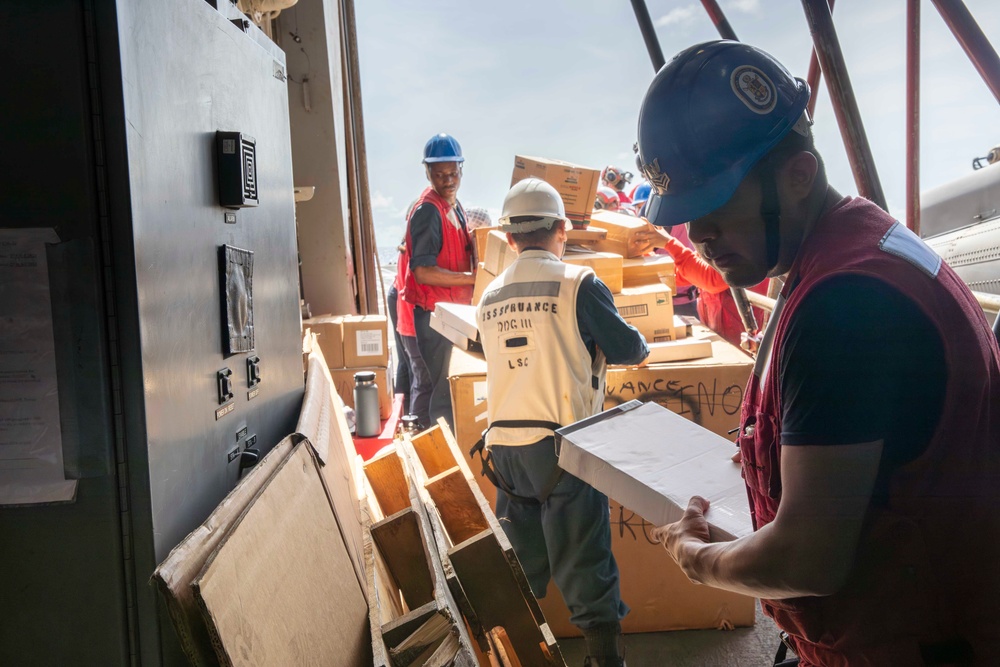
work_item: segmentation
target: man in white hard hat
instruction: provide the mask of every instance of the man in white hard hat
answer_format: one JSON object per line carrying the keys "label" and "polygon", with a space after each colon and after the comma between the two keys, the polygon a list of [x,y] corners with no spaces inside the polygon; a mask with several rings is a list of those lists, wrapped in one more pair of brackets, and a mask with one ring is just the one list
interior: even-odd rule
{"label": "man in white hard hat", "polygon": [[497,516],[511,542],[536,597],[544,597],[550,577],[556,582],[569,608],[572,622],[585,633],[591,665],[603,667],[623,665],[620,622],[629,609],[620,599],[618,568],[612,554],[608,497],[558,467],[554,443],[554,430],[602,411],[607,363],[638,364],[650,353],[643,336],[619,316],[610,291],[589,268],[561,262],[569,225],[561,198],[550,184],[530,177],[515,184],[505,198],[499,225],[519,257],[487,287],[478,307],[477,319],[486,359],[489,427],[477,449],[487,448],[483,469],[497,487]]}

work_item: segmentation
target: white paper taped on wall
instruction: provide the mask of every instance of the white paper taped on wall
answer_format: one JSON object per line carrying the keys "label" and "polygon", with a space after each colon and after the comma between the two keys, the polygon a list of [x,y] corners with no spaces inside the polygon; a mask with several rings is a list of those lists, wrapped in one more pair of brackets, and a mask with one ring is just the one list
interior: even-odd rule
{"label": "white paper taped on wall", "polygon": [[64,502],[75,498],[76,480],[66,480],[64,472],[56,364],[46,244],[60,242],[53,229],[37,229],[0,229],[0,307],[0,312],[9,314],[0,330],[0,505]]}

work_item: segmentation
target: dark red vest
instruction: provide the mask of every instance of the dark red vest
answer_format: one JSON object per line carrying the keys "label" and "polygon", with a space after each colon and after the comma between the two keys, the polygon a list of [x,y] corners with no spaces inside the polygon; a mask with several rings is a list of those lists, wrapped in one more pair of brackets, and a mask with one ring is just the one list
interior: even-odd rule
{"label": "dark red vest", "polygon": [[[426,202],[432,203],[438,210],[441,220],[442,246],[437,258],[437,266],[450,271],[465,272],[472,270],[471,261],[471,241],[468,233],[462,225],[456,227],[447,219],[452,206],[432,188],[428,187],[423,192],[411,210],[415,211],[420,206]],[[433,311],[435,304],[439,302],[470,304],[474,286],[466,285],[449,287],[426,285],[417,282],[413,272],[409,270],[409,256],[413,245],[408,221],[406,237],[406,272],[402,297],[406,301],[425,310]]]}
{"label": "dark red vest", "polygon": [[820,220],[802,245],[785,285],[794,285],[777,320],[770,368],[762,385],[752,374],[741,416],[740,447],[755,529],[773,521],[781,498],[780,461],[781,404],[779,362],[784,334],[798,307],[817,284],[835,274],[865,275],[881,280],[910,298],[934,322],[943,343],[948,377],[942,417],[924,454],[891,475],[886,507],[870,506],[849,580],[842,590],[831,596],[762,601],[765,612],[787,632],[804,665],[922,665],[921,648],[958,638],[971,644],[977,665],[1000,663],[1000,351],[982,312],[969,290],[944,262],[933,276],[906,260],[887,234],[898,223],[870,202],[859,198],[845,200]]}

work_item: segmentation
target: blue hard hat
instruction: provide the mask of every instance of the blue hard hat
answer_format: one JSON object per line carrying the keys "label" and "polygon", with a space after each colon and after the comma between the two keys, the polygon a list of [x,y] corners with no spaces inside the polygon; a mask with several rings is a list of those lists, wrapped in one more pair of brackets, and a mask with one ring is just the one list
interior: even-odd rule
{"label": "blue hard hat", "polygon": [[426,164],[442,162],[455,162],[460,163],[464,162],[460,145],[454,137],[444,133],[440,133],[429,139],[425,145],[423,163]]}
{"label": "blue hard hat", "polygon": [[647,218],[658,226],[672,226],[702,217],[727,203],[750,169],[794,128],[804,133],[809,122],[805,110],[810,94],[808,84],[790,74],[778,61],[760,49],[738,42],[723,40],[696,45],[679,53],[657,73],[642,102],[638,124],[637,163],[654,190],[648,203]]}
{"label": "blue hard hat", "polygon": [[651,187],[649,183],[644,182],[635,186],[631,194],[631,197],[633,205],[637,205],[647,201],[649,198],[651,191]]}

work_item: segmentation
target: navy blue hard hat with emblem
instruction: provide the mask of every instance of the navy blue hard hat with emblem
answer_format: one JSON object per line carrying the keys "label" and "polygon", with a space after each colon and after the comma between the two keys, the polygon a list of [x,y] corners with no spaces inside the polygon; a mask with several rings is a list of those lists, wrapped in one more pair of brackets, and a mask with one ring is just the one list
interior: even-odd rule
{"label": "navy blue hard hat with emblem", "polygon": [[653,188],[646,215],[653,224],[669,227],[702,217],[727,203],[749,170],[794,128],[803,132],[809,123],[805,112],[810,90],[805,82],[792,76],[776,59],[759,49],[739,42],[723,40],[696,45],[679,53],[657,73],[642,102],[638,124],[637,165]]}

